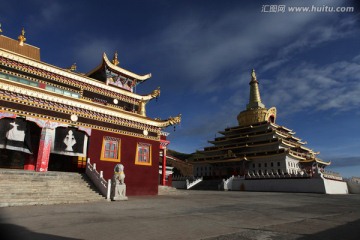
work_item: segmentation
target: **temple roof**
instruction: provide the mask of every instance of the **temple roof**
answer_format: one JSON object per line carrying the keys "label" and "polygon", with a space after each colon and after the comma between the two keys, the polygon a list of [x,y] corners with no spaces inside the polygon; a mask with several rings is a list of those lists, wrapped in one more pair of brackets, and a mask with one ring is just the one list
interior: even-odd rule
{"label": "temple roof", "polygon": [[[108,85],[96,79],[88,77],[82,74],[48,64],[28,55],[20,53],[8,47],[1,47],[4,43],[3,39],[9,40],[11,46],[21,49],[25,49],[28,45],[23,42],[23,46],[18,46],[20,42],[0,35],[0,64],[27,74],[33,74],[34,78],[38,76],[55,82],[61,86],[70,84],[93,93],[100,93],[109,98],[119,101],[125,100],[131,103],[137,103],[138,100],[147,101],[159,94],[159,88],[150,94],[143,96],[114,86]],[[36,96],[37,99],[47,99],[43,106],[46,110],[52,107],[45,105],[45,104],[52,103],[60,104],[68,106],[72,109],[77,111],[76,114],[85,114],[90,111],[98,115],[92,114],[88,117],[95,118],[104,118],[103,122],[110,121],[117,121],[126,124],[130,124],[134,123],[134,127],[143,127],[137,123],[147,124],[153,128],[162,128],[181,123],[181,115],[162,120],[149,118],[145,116],[118,108],[114,104],[104,105],[85,98],[76,98],[70,97],[38,87],[34,87],[29,85],[24,86],[23,84],[5,79],[1,80],[5,82],[0,83],[0,88],[5,89],[11,89],[26,95]],[[58,110],[67,111],[64,107]],[[15,84],[18,88],[12,88]],[[64,99],[70,100],[64,102]],[[148,74],[148,78],[152,75]],[[109,120],[113,118],[116,120]]]}
{"label": "temple roof", "polygon": [[139,75],[137,74],[115,65],[118,64],[117,56],[113,61],[115,63],[112,63],[108,58],[106,54],[107,53],[103,53],[102,62],[95,68],[86,74],[86,76],[90,77],[96,75],[97,72],[106,70],[105,69],[105,68],[111,71],[112,72],[119,74],[122,76],[136,81],[136,84],[143,82],[148,79],[151,78],[151,73],[143,75]]}
{"label": "temple roof", "polygon": [[[22,45],[20,44],[21,42],[17,40],[1,35],[0,36],[0,48],[22,55],[26,57],[27,57],[40,61],[40,48],[24,43],[25,40],[22,41]],[[23,36],[22,34],[18,37]]]}

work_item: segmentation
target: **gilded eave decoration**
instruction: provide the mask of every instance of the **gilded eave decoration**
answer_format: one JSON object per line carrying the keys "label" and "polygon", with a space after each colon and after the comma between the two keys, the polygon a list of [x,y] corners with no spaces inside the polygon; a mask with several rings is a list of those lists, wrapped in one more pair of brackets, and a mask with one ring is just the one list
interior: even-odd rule
{"label": "gilded eave decoration", "polygon": [[136,104],[143,96],[124,90],[104,84],[104,83],[88,77],[53,66],[45,63],[32,60],[13,53],[9,53],[7,50],[0,49],[0,64],[9,67],[25,72],[33,74],[42,77],[47,78],[58,81],[58,82],[67,84],[86,90],[92,91],[100,94],[131,103],[132,104]]}
{"label": "gilded eave decoration", "polygon": [[[41,92],[40,88],[35,90],[28,86],[24,87],[20,84],[12,83],[10,84],[3,80],[0,86],[1,93],[0,98],[6,101],[13,102],[17,104],[33,106],[43,109],[47,109],[52,111],[65,113],[70,115],[74,114],[80,117],[99,120],[103,122],[107,122],[129,127],[158,133],[158,138],[161,129],[170,125],[175,124],[180,121],[179,117],[171,118],[165,121],[159,121],[141,117],[134,114],[132,115],[126,112],[115,111],[110,109],[99,106],[95,104],[78,100],[63,96],[57,96],[57,94],[47,93]],[[57,121],[68,121],[64,119],[57,119]],[[39,116],[45,118],[47,116]]]}

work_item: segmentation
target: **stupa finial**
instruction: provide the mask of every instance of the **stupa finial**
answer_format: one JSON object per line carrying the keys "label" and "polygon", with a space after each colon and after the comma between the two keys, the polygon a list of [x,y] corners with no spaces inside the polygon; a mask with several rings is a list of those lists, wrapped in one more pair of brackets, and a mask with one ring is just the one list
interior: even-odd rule
{"label": "stupa finial", "polygon": [[23,45],[26,40],[25,35],[25,31],[23,26],[21,33],[18,38],[19,42],[19,45],[22,46],[23,46]]}
{"label": "stupa finial", "polygon": [[265,106],[261,101],[260,93],[258,85],[259,83],[257,80],[256,74],[254,69],[253,68],[251,74],[250,89],[250,93],[249,104],[247,105],[247,109],[254,109],[261,108],[265,108]]}
{"label": "stupa finial", "polygon": [[251,76],[252,80],[257,80],[256,73],[255,74],[255,69],[252,69],[252,71]]}

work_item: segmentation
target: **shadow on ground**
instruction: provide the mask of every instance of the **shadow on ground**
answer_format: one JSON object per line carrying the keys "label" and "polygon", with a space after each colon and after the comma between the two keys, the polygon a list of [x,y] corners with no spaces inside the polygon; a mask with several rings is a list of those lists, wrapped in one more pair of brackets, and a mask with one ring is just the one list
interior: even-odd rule
{"label": "shadow on ground", "polygon": [[323,231],[310,235],[305,235],[302,237],[297,239],[302,240],[316,240],[320,239],[333,240],[338,240],[342,239],[351,240],[359,240],[360,238],[360,219],[357,220],[334,228],[333,228]]}
{"label": "shadow on ground", "polygon": [[[337,227],[335,227],[327,230],[312,234],[303,234],[286,232],[288,229],[282,229],[282,231],[277,231],[258,229],[251,229],[240,232],[223,235],[215,237],[207,238],[202,240],[256,240],[260,239],[275,240],[360,240],[360,219],[357,220]],[[293,224],[298,224],[297,222]]]}
{"label": "shadow on ground", "polygon": [[0,223],[0,227],[1,239],[4,240],[15,240],[13,239],[20,240],[26,240],[30,239],[37,240],[78,240],[80,239],[70,238],[64,237],[47,234],[38,233],[31,231],[24,227],[13,224],[8,224]]}

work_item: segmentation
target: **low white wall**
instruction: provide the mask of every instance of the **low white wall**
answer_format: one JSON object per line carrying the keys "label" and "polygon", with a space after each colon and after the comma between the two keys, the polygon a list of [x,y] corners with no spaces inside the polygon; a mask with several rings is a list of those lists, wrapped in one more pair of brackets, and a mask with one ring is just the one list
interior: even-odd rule
{"label": "low white wall", "polygon": [[253,180],[238,179],[234,178],[232,183],[231,190],[236,191],[257,191],[280,192],[300,192],[317,193],[340,194],[344,194],[348,193],[347,186],[345,182],[331,180],[319,178],[295,179],[251,179]]}
{"label": "low white wall", "polygon": [[328,194],[348,194],[348,187],[346,182],[333,180],[329,179],[324,179],[324,182],[327,195]]}

